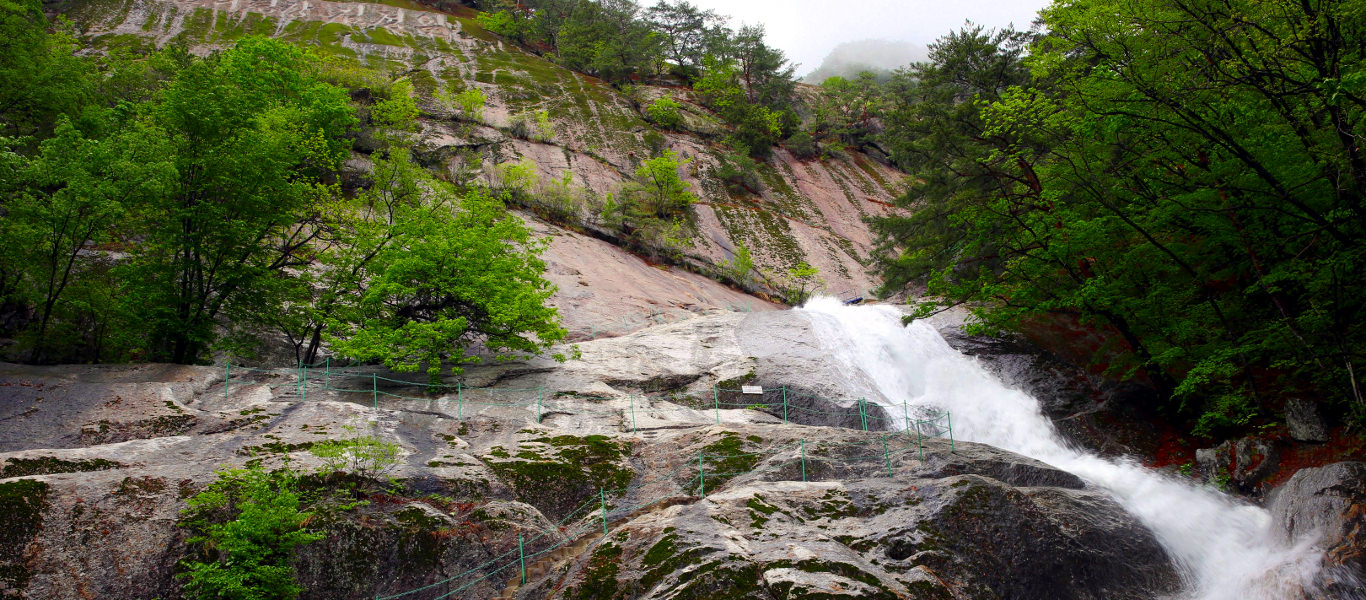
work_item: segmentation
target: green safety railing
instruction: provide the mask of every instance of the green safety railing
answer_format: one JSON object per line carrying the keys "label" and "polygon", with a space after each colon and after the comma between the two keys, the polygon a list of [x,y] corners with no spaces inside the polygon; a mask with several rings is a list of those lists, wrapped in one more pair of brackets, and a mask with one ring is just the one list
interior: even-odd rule
{"label": "green safety railing", "polygon": [[[788,449],[774,447],[763,452],[714,454],[698,451],[696,462],[687,462],[665,473],[618,489],[602,489],[546,530],[520,528],[515,547],[473,568],[430,584],[386,596],[374,595],[375,600],[416,599],[423,591],[437,594],[426,600],[441,600],[466,591],[509,569],[517,569],[522,584],[527,583],[527,563],[598,530],[604,540],[609,533],[609,523],[679,495],[677,493],[646,497],[643,502],[609,509],[609,497],[624,499],[660,483],[672,483],[679,491],[694,491],[705,500],[710,480],[713,490],[738,476],[780,472],[792,467],[802,482],[808,481],[814,465],[874,463],[889,477],[895,477],[895,462],[909,457],[924,462],[925,439],[947,436],[951,452],[956,451],[949,411],[912,415],[907,402],[903,402],[903,415],[897,417],[872,415],[865,399],[858,398],[855,407],[862,431],[873,431],[875,422],[904,425],[905,437],[890,431],[870,440],[841,443],[800,439]],[[623,415],[619,409],[596,411],[584,408],[585,403],[613,401],[619,398],[576,395],[546,396],[544,388],[488,388],[432,384],[385,377],[350,366],[333,368],[329,360],[321,365],[298,365],[290,377],[277,370],[225,365],[224,396],[230,396],[234,373],[259,373],[280,381],[243,381],[238,385],[269,386],[274,394],[307,400],[310,386],[331,392],[369,395],[371,407],[379,411],[381,398],[420,402],[449,402],[454,393],[457,419],[487,408],[535,408],[537,423],[563,398],[576,399],[575,413]],[[809,396],[796,396],[784,386],[778,390],[784,424],[796,413],[849,417],[848,411],[818,411],[795,404],[800,400],[833,400]],[[722,402],[721,395],[743,391],[712,387],[712,408],[719,425],[721,407],[777,409],[777,402]],[[676,401],[678,390],[651,394],[627,395],[631,429],[636,432],[636,402]],[[744,471],[709,471],[708,463],[751,457],[769,457],[758,466]],[[394,385],[440,391],[439,398],[408,396],[381,390],[381,381],[386,388]],[[675,481],[681,473],[692,470],[696,473],[684,482]],[[842,457],[839,452],[851,450],[856,454]],[[536,534],[527,538],[528,529]]]}

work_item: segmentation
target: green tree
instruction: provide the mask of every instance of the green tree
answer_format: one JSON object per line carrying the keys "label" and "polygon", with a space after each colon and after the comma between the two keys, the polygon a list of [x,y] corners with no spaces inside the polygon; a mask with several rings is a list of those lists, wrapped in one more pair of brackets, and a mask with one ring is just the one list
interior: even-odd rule
{"label": "green tree", "polygon": [[661,51],[661,38],[640,16],[639,6],[633,0],[581,0],[559,28],[556,46],[557,56],[568,67],[617,83],[627,82],[633,75],[647,70]]}
{"label": "green tree", "polygon": [[283,300],[282,272],[308,262],[303,252],[323,230],[317,224],[323,200],[335,194],[327,182],[346,155],[350,143],[342,136],[356,124],[344,90],[320,81],[307,52],[281,42],[256,37],[240,40],[232,50],[190,64],[177,74],[147,113],[152,126],[161,128],[170,141],[168,154],[178,176],[165,193],[132,207],[133,227],[143,234],[132,257],[121,267],[130,309],[139,311],[150,333],[153,359],[192,363],[205,358],[219,318],[246,323],[268,310],[278,310]]}
{"label": "green tree", "polygon": [[368,264],[369,282],[354,310],[343,312],[329,320],[326,338],[337,353],[365,361],[380,361],[396,371],[424,370],[435,379],[447,364],[457,374],[464,364],[479,362],[483,358],[466,353],[476,343],[497,361],[543,352],[567,334],[558,321],[557,310],[544,304],[556,289],[541,277],[545,264],[537,257],[545,247],[518,218],[505,212],[500,202],[476,190],[459,197],[433,178],[427,182],[430,192],[419,214],[404,219],[402,239],[386,247]]}
{"label": "green tree", "polygon": [[[158,134],[135,123],[108,125],[116,132],[106,139],[90,138],[65,119],[57,127],[54,136],[42,142],[36,155],[24,161],[12,180],[17,187],[15,195],[6,203],[7,213],[0,221],[0,234],[9,242],[10,250],[3,259],[11,264],[4,270],[21,275],[25,302],[36,306],[37,321],[22,337],[27,341],[30,362],[73,358],[71,345],[78,345],[79,332],[70,331],[82,312],[66,293],[71,286],[113,285],[98,275],[103,261],[91,246],[112,240],[128,204],[141,203],[164,192],[174,178],[175,171],[165,158],[166,143]],[[53,332],[53,324],[68,329],[67,335]],[[56,356],[46,354],[56,346]]]}
{"label": "green tree", "polygon": [[245,469],[219,471],[217,480],[189,500],[189,507],[182,514],[181,526],[190,530],[191,536],[187,541],[194,552],[181,563],[186,571],[176,576],[186,580],[185,591],[190,598],[204,600],[288,600],[297,598],[302,589],[294,580],[295,572],[291,564],[294,547],[322,539],[323,534],[308,530],[306,524],[313,513],[303,509],[296,475],[288,470],[268,472],[258,465]]}
{"label": "green tree", "polygon": [[661,1],[646,10],[645,17],[655,31],[661,34],[663,42],[663,56],[679,67],[679,73],[689,80],[694,79],[701,73],[702,57],[706,54],[708,41],[725,23],[725,18],[710,10],[703,10],[685,0],[675,2]]}
{"label": "green tree", "polygon": [[40,0],[8,0],[0,3],[0,129],[0,133],[13,136],[28,135],[50,130],[62,114],[73,118],[92,99],[94,88],[93,70],[90,63],[74,56],[78,43],[62,28],[51,34],[52,25],[45,16]]}
{"label": "green tree", "polygon": [[689,184],[681,178],[680,169],[690,161],[686,159],[681,161],[673,151],[665,151],[662,155],[643,161],[636,171],[634,184],[623,190],[623,195],[629,198],[640,214],[658,218],[669,218],[683,214],[696,200],[696,196],[689,189]]}
{"label": "green tree", "polygon": [[[881,221],[879,230],[905,250],[886,266],[890,281],[924,280],[943,303],[969,302],[985,327],[1021,327],[1042,318],[1071,319],[1115,334],[1116,344],[1100,353],[1122,374],[1145,375],[1200,434],[1233,433],[1277,408],[1280,395],[1338,398],[1343,406],[1364,414],[1356,368],[1363,356],[1352,340],[1361,333],[1363,267],[1362,150],[1352,141],[1365,134],[1361,45],[1347,42],[1366,34],[1366,13],[1339,3],[1180,2],[1153,0],[1127,4],[1089,0],[1056,5],[1043,12],[1044,32],[1027,61],[1010,49],[933,55],[933,63],[892,82],[900,101],[888,119],[889,143],[919,183],[903,202],[916,211],[908,218]],[[991,36],[972,35],[963,48],[990,47]]]}

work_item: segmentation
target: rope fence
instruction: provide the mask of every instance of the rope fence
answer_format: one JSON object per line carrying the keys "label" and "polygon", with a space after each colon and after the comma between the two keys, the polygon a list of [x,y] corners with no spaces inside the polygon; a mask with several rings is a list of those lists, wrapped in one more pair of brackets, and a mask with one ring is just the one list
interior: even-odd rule
{"label": "rope fence", "polygon": [[[704,450],[668,472],[618,489],[602,489],[545,530],[518,528],[515,547],[462,573],[392,595],[375,595],[373,600],[440,600],[464,593],[509,569],[507,586],[515,573],[521,586],[528,582],[528,564],[588,535],[599,535],[594,545],[608,538],[610,523],[685,493],[701,499],[736,477],[770,475],[791,477],[772,481],[812,481],[819,466],[873,464],[875,473],[895,478],[895,465],[914,460],[924,463],[926,439],[948,437],[951,452],[956,451],[949,411],[913,415],[906,402],[900,417],[872,415],[865,399],[857,399],[855,407],[862,431],[875,431],[879,422],[891,427],[902,425],[905,435],[892,431],[868,440],[842,443],[801,439],[787,447],[775,446],[761,452],[708,453]],[[583,403],[615,401],[619,398],[567,395],[547,397],[543,388],[487,388],[430,384],[386,377],[349,367],[333,368],[329,361],[321,365],[299,365],[291,378],[277,370],[225,365],[224,396],[229,398],[235,372],[240,385],[267,385],[277,395],[307,400],[310,387],[324,391],[369,396],[371,406],[378,411],[382,399],[421,402],[450,402],[453,393],[458,420],[490,408],[534,410],[538,424],[565,397],[578,401],[574,413],[623,415],[621,410],[599,411],[581,409]],[[724,407],[778,412],[778,403],[721,401],[724,393],[729,398],[744,391],[713,387],[711,402],[717,425],[721,423],[720,410]],[[784,424],[791,415],[804,414],[847,416],[846,412],[819,411],[796,404],[797,400],[823,399],[797,396],[784,386],[777,391]],[[677,392],[628,396],[631,430],[636,432],[636,405],[650,406],[655,400],[678,401]],[[395,385],[441,392],[440,398],[406,396],[381,390],[381,381],[386,388]],[[716,470],[716,465],[732,465],[745,458],[755,461],[752,467],[729,471]],[[671,482],[675,493],[643,493],[648,487]],[[633,504],[609,508],[609,499],[623,500],[634,495],[645,495]],[[250,373],[267,373],[274,382],[247,381]],[[681,483],[675,479],[691,470],[696,473]],[[512,537],[502,540],[511,548]]]}

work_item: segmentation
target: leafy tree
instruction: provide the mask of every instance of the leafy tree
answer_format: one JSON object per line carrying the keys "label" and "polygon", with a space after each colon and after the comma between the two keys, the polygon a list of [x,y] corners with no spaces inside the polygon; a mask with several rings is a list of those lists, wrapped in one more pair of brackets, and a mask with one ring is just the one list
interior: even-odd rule
{"label": "leafy tree", "polygon": [[662,155],[643,161],[636,171],[634,184],[622,192],[624,196],[629,197],[640,214],[660,218],[668,218],[682,214],[696,201],[696,196],[690,192],[688,183],[681,178],[680,169],[690,161],[686,159],[680,161],[676,153],[666,150]]}
{"label": "leafy tree", "polygon": [[[37,307],[37,321],[23,336],[28,342],[31,363],[53,358],[72,359],[70,351],[60,346],[78,343],[71,336],[54,334],[52,325],[71,327],[79,320],[80,307],[65,294],[71,286],[112,285],[108,280],[96,275],[102,268],[92,256],[91,245],[110,241],[128,206],[161,194],[172,182],[176,173],[164,157],[166,143],[157,133],[132,122],[125,130],[112,123],[117,132],[107,139],[90,138],[67,120],[60,121],[54,136],[42,142],[36,155],[23,162],[13,181],[18,192],[5,204],[8,212],[0,222],[0,233],[9,243],[11,252],[3,259],[10,263],[6,271],[21,274],[25,300]],[[55,346],[60,347],[54,357],[46,353]]]}
{"label": "leafy tree", "polygon": [[677,129],[684,123],[680,113],[681,105],[670,97],[662,96],[646,107],[646,114],[650,121],[662,127],[669,129]]}
{"label": "leafy tree", "polygon": [[566,66],[617,83],[622,83],[651,66],[660,51],[661,39],[640,16],[639,6],[633,0],[581,0],[559,29],[556,46],[557,55]]}
{"label": "leafy tree", "polygon": [[680,68],[680,72],[687,80],[695,79],[700,72],[702,58],[707,52],[709,39],[724,26],[725,18],[710,10],[703,10],[685,0],[674,2],[662,0],[645,11],[645,19],[663,38],[663,57],[671,61]]}
{"label": "leafy tree", "polygon": [[328,217],[321,223],[324,243],[317,246],[317,268],[304,271],[294,282],[290,309],[270,313],[273,325],[288,337],[302,362],[311,363],[318,361],[329,319],[359,319],[359,301],[374,275],[371,265],[394,245],[401,244],[409,221],[426,218],[426,186],[431,176],[411,160],[410,151],[404,147],[393,147],[384,155],[375,155],[369,184],[352,203],[340,203],[327,212]]}
{"label": "leafy tree", "polygon": [[881,88],[872,72],[863,71],[853,80],[837,76],[826,79],[821,85],[821,92],[814,102],[811,128],[816,138],[826,138],[835,143],[859,146],[869,141],[875,133],[875,120],[885,113],[884,100]]}
{"label": "leafy tree", "polygon": [[789,305],[797,306],[805,303],[818,288],[824,285],[824,281],[819,276],[819,270],[804,261],[786,271],[786,277],[789,283],[783,290],[784,298]]}
{"label": "leafy tree", "polygon": [[178,362],[201,361],[214,338],[214,325],[221,316],[244,322],[283,302],[280,273],[306,263],[303,251],[323,230],[317,226],[323,199],[334,195],[327,182],[345,156],[350,143],[342,136],[356,123],[345,91],[320,81],[305,51],[281,42],[256,37],[243,39],[230,51],[192,63],[178,73],[148,112],[151,125],[163,129],[170,140],[168,155],[178,175],[172,187],[133,208],[133,227],[144,233],[132,258],[119,268],[128,287],[127,304],[140,312],[150,332],[153,358]]}
{"label": "leafy tree", "polygon": [[1200,434],[1231,433],[1277,408],[1279,394],[1339,399],[1344,407],[1366,415],[1355,371],[1363,356],[1352,340],[1361,335],[1363,223],[1360,136],[1366,132],[1360,56],[1366,13],[1338,4],[1226,3],[1149,0],[1127,4],[1090,0],[1055,5],[1043,13],[1044,34],[1026,61],[1015,44],[976,32],[940,42],[931,63],[891,82],[898,103],[888,119],[888,143],[920,184],[902,201],[914,215],[880,222],[879,230],[903,249],[885,268],[891,282],[923,281],[947,303],[970,302],[986,328],[1023,326],[1040,318],[1067,318],[1115,333],[1116,345],[1101,352],[1120,373],[1146,376]]}
{"label": "leafy tree", "polygon": [[294,570],[290,563],[294,548],[323,538],[322,534],[308,530],[306,524],[313,513],[302,509],[297,475],[287,470],[268,472],[257,465],[244,469],[220,471],[217,480],[189,500],[189,507],[183,512],[181,525],[193,533],[187,541],[195,551],[181,563],[185,570],[177,576],[186,580],[185,591],[190,598],[205,600],[285,600],[297,598],[302,589],[294,580]]}
{"label": "leafy tree", "polygon": [[52,25],[45,16],[40,0],[9,0],[0,4],[0,129],[0,133],[12,136],[28,135],[51,130],[61,116],[75,117],[83,106],[92,99],[94,88],[93,71],[89,63],[73,55],[78,46],[73,37],[61,30],[49,34]]}
{"label": "leafy tree", "polygon": [[555,309],[544,305],[555,289],[540,276],[545,267],[538,257],[544,246],[520,220],[506,212],[499,201],[474,190],[460,198],[434,178],[423,182],[428,194],[420,213],[404,219],[402,239],[379,252],[366,268],[369,282],[354,310],[340,313],[329,321],[326,338],[337,353],[365,361],[381,361],[392,369],[406,371],[424,370],[435,379],[448,364],[453,372],[460,372],[461,365],[483,360],[467,351],[476,344],[496,361],[542,352],[566,336]]}

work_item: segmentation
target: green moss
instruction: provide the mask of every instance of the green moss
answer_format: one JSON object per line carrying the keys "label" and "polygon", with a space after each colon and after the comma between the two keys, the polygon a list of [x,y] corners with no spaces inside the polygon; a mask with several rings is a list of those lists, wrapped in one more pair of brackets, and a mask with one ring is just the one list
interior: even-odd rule
{"label": "green moss", "polygon": [[566,589],[564,597],[568,600],[603,600],[616,597],[618,593],[618,585],[619,559],[622,554],[622,548],[610,542],[603,542],[593,553],[586,568],[582,584]]}
{"label": "green moss", "polygon": [[767,597],[763,585],[762,570],[758,565],[748,564],[726,567],[722,567],[718,561],[703,565],[688,575],[685,581],[681,579],[682,586],[671,598],[675,600],[737,600]]}
{"label": "green moss", "polygon": [[393,33],[382,27],[369,29],[364,32],[369,38],[372,43],[383,45],[405,47],[409,45],[403,38]]}
{"label": "green moss", "polygon": [[[799,561],[784,560],[764,565],[764,569],[785,568],[790,568],[809,573],[831,573],[872,586],[882,593],[870,597],[892,600],[898,597],[876,577],[851,564],[833,561],[825,561],[818,559],[808,559]],[[810,596],[799,596],[805,598]]]}
{"label": "green moss", "polygon": [[45,482],[27,479],[0,484],[0,515],[4,515],[4,526],[0,528],[0,590],[22,592],[27,586],[30,576],[24,557],[25,548],[41,530],[43,523],[42,513],[46,507],[49,488]]}
{"label": "green moss", "polygon": [[746,446],[746,441],[741,439],[739,435],[733,432],[723,432],[719,439],[703,447],[705,471],[705,482],[708,489],[718,489],[731,479],[752,470],[762,457],[754,449]]}
{"label": "green moss", "polygon": [[265,454],[286,454],[298,451],[307,450],[313,447],[318,442],[310,441],[287,444],[279,441],[275,441],[255,446],[242,447],[235,452],[242,456],[255,456]]}
{"label": "green moss", "polygon": [[195,8],[192,13],[184,19],[182,30],[175,38],[191,43],[196,43],[208,40],[214,20],[214,10],[205,8]]}
{"label": "green moss", "polygon": [[675,542],[678,538],[677,534],[667,533],[648,550],[642,559],[642,566],[647,567],[652,567],[657,566],[674,555],[676,549]]}
{"label": "green moss", "polygon": [[[565,435],[552,438],[542,437],[521,441],[517,449],[516,460],[485,461],[491,470],[512,487],[518,499],[533,505],[550,515],[563,516],[603,489],[614,490],[627,487],[635,474],[622,464],[630,449],[630,444],[599,435],[581,437]],[[506,459],[514,457],[501,447],[494,447],[487,456]]]}
{"label": "green moss", "polygon": [[[648,569],[640,579],[641,586],[645,590],[653,589],[659,582],[671,575],[679,574],[685,567],[700,562],[703,557],[714,552],[712,548],[692,548],[682,551],[677,551],[675,543],[678,537],[667,535],[647,553],[647,557],[654,553],[656,547],[668,539],[669,554],[664,554],[662,550],[656,557],[658,561],[651,563],[642,563],[642,566],[654,568]],[[679,576],[681,582],[692,578],[696,573],[687,573]]]}
{"label": "green moss", "polygon": [[88,472],[124,468],[120,463],[103,459],[64,460],[49,456],[29,459],[19,458],[10,458],[0,472],[0,479],[29,476],[62,473]]}
{"label": "green moss", "polygon": [[859,512],[854,504],[841,491],[829,490],[819,501],[816,505],[806,505],[802,507],[802,511],[812,518],[825,518],[834,519],[857,516]]}

